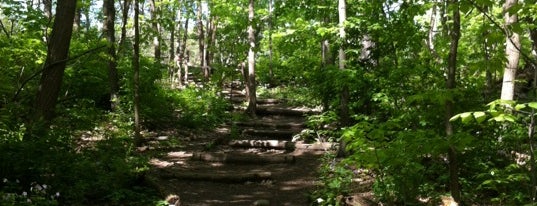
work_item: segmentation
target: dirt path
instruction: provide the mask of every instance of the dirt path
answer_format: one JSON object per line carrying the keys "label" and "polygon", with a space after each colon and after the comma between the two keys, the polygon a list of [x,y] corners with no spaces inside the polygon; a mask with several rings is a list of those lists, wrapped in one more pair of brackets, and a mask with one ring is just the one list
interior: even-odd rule
{"label": "dirt path", "polygon": [[163,136],[155,138],[156,145],[166,141],[179,141],[178,147],[163,147],[158,150],[154,150],[154,157],[150,162],[153,168],[148,174],[148,178],[160,191],[163,196],[174,194],[180,196],[181,205],[209,206],[216,205],[310,205],[309,193],[316,187],[318,175],[317,171],[320,164],[320,158],[327,148],[317,145],[302,144],[291,142],[292,136],[304,128],[304,115],[312,111],[303,109],[292,108],[282,105],[279,101],[265,100],[270,105],[260,106],[257,118],[225,125],[213,131],[202,131],[173,136]]}

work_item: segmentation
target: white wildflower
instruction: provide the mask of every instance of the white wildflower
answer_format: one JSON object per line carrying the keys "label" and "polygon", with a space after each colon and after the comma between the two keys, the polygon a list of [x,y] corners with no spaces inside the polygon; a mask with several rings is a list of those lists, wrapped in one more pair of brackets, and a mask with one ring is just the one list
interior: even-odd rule
{"label": "white wildflower", "polygon": [[27,196],[27,192],[25,191],[23,191],[22,194],[23,196]]}
{"label": "white wildflower", "polygon": [[3,178],[3,183],[7,183],[8,181],[8,179],[7,178]]}

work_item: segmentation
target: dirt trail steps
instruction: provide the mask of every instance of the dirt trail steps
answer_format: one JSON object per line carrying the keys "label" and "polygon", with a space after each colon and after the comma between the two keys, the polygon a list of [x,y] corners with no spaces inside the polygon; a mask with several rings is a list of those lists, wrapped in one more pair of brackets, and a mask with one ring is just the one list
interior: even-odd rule
{"label": "dirt trail steps", "polygon": [[[180,197],[182,206],[189,205],[201,206],[228,205],[310,205],[308,194],[316,187],[318,174],[316,172],[320,164],[320,156],[333,147],[329,144],[305,144],[298,142],[292,142],[292,137],[305,128],[305,115],[316,112],[306,108],[294,108],[285,106],[285,101],[272,99],[260,100],[256,118],[243,121],[231,122],[212,132],[201,132],[188,138],[178,137],[184,146],[161,150],[151,161],[152,168],[145,177],[149,183],[158,188],[160,193],[164,196],[174,194]],[[240,107],[238,99],[244,100],[244,94],[235,92],[229,99]],[[232,130],[237,130],[239,135],[230,141]],[[167,137],[159,141],[170,141]]]}

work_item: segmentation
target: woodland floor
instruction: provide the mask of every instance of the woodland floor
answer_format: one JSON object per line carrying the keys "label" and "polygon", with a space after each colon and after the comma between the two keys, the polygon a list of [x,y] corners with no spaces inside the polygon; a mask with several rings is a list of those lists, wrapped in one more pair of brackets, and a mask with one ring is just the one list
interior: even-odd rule
{"label": "woodland floor", "polygon": [[[292,136],[298,133],[304,128],[305,114],[316,111],[305,108],[296,108],[287,106],[278,100],[262,100],[258,110],[257,117],[224,124],[212,131],[168,131],[153,135],[154,137],[143,150],[152,157],[150,161],[151,169],[147,176],[148,182],[158,189],[162,196],[175,195],[180,196],[181,206],[248,205],[312,205],[309,194],[320,184],[318,171],[323,154],[334,148],[326,144],[303,144],[299,142],[291,142]],[[257,141],[248,145],[238,140]],[[243,112],[240,108],[234,112]],[[294,144],[294,148],[288,146]]]}

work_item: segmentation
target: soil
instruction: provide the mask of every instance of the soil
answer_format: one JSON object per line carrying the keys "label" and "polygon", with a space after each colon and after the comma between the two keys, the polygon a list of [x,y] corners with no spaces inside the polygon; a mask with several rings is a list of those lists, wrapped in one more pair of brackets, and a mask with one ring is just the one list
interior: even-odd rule
{"label": "soil", "polygon": [[[147,182],[158,189],[163,197],[174,195],[178,195],[182,206],[255,205],[312,205],[310,194],[320,184],[318,170],[321,165],[321,157],[332,148],[326,147],[321,149],[298,143],[296,149],[275,149],[259,147],[233,147],[227,144],[231,139],[262,140],[270,140],[274,139],[291,142],[293,134],[299,133],[304,127],[304,115],[315,111],[303,108],[294,108],[279,104],[271,104],[275,101],[268,101],[270,105],[260,106],[262,112],[257,117],[240,122],[231,122],[221,126],[212,131],[173,131],[154,134],[153,140],[145,147],[139,149],[152,157],[150,163],[152,167],[146,176]],[[207,161],[191,158],[194,153],[203,153],[239,158],[217,159]],[[294,161],[263,161],[263,159],[275,159],[284,155],[294,156]],[[236,161],[245,158],[249,161]]]}

